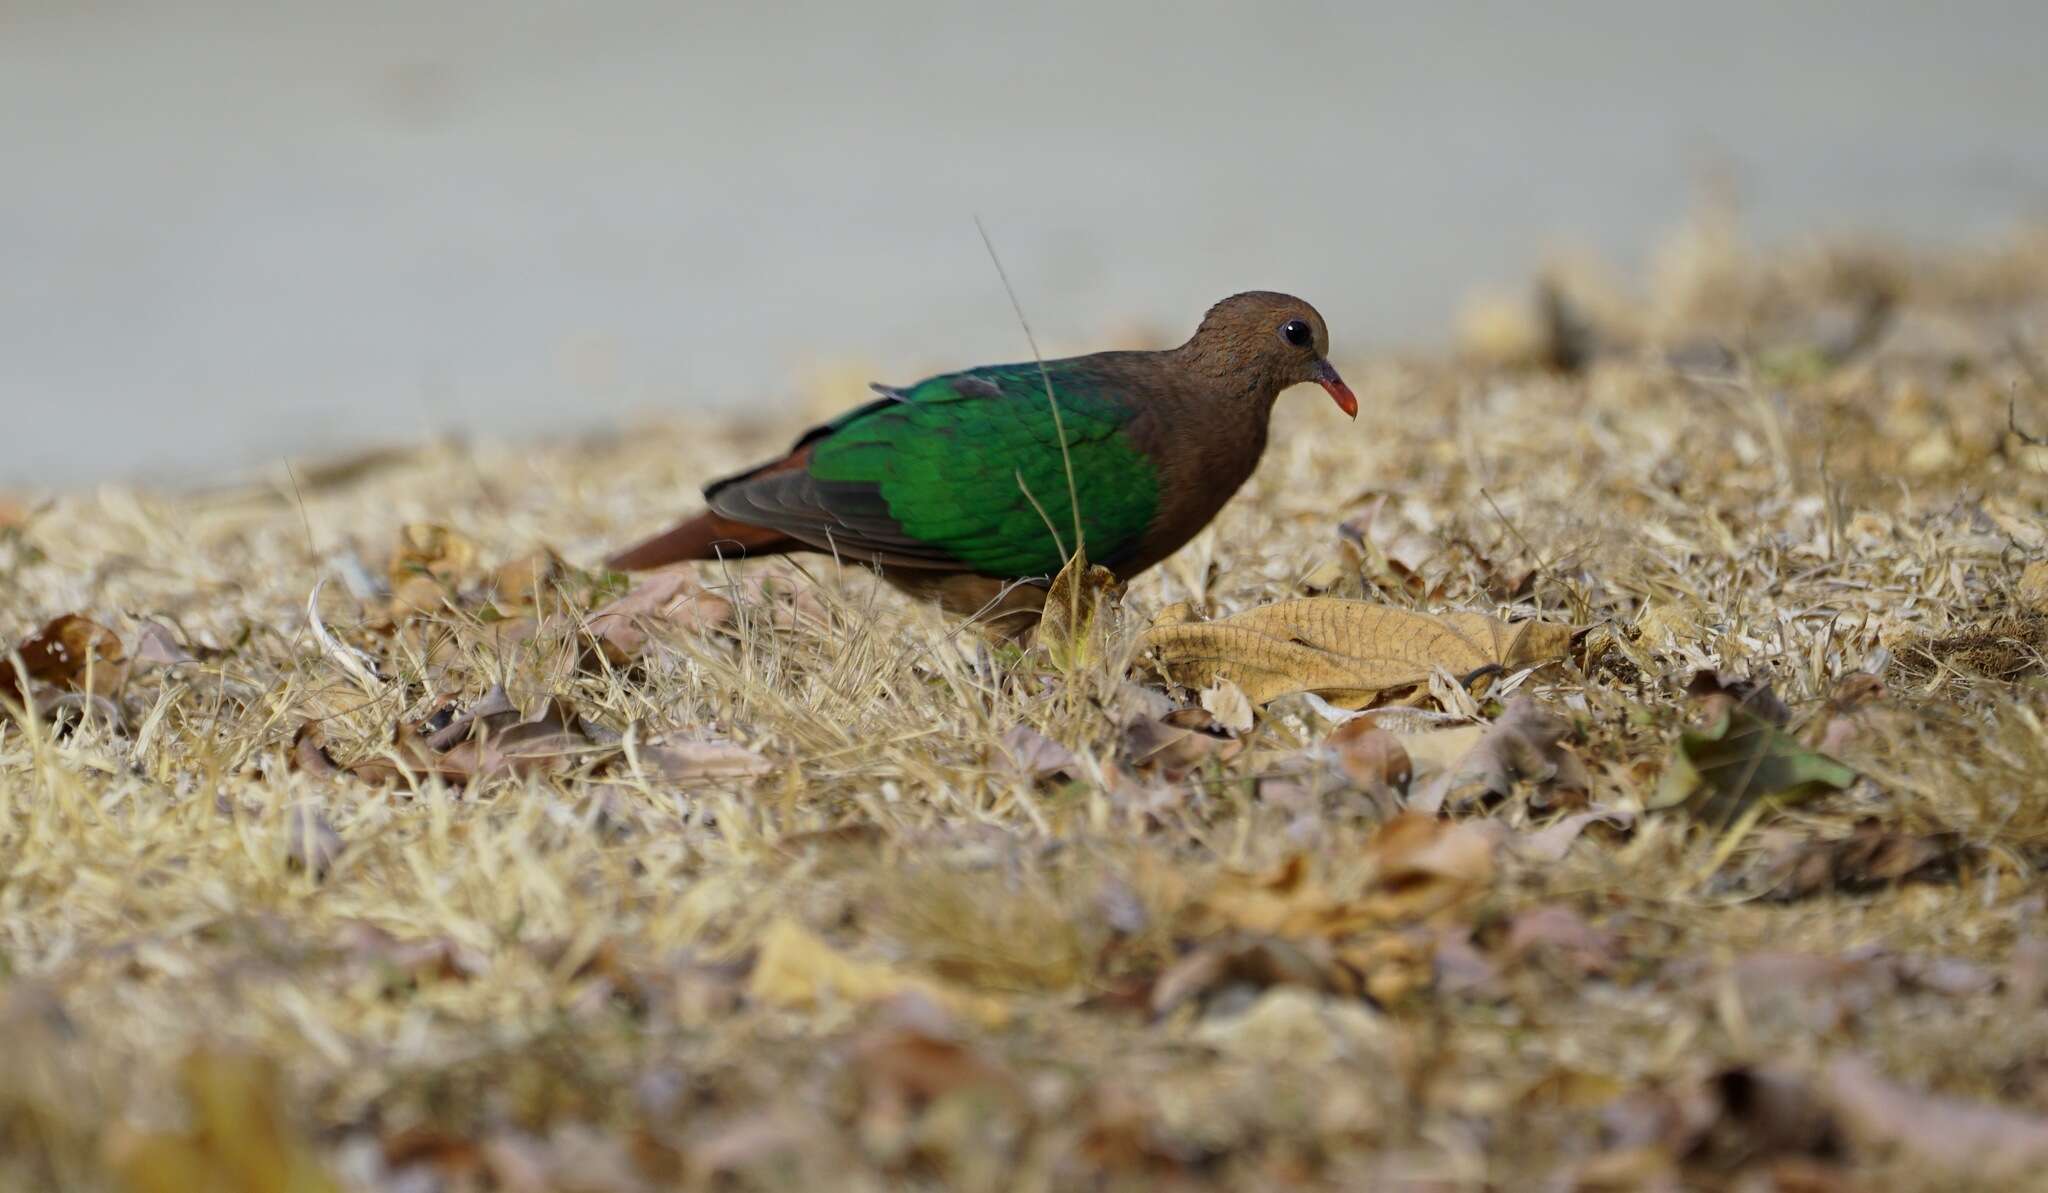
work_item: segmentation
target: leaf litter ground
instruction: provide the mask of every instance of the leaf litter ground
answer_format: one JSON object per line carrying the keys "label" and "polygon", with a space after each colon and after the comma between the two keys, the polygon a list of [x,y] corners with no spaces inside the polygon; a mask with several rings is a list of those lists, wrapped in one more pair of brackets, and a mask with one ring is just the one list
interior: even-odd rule
{"label": "leaf litter ground", "polygon": [[[775,449],[789,426],[679,426],[557,448],[425,447],[262,485],[197,494],[0,495],[1,612],[0,857],[0,1186],[153,1190],[820,1188],[2019,1188],[2048,1169],[2047,731],[2048,551],[2048,241],[2035,234],[1975,256],[1850,247],[1754,254],[1710,211],[1670,242],[1643,294],[1566,262],[1531,301],[1474,306],[1460,357],[1358,364],[1362,431],[1332,433],[1319,406],[1284,402],[1266,466],[1206,534],[1106,606],[1072,604],[1041,649],[997,648],[826,560],[701,569],[633,584],[575,567],[692,504],[701,480]],[[821,383],[819,413],[859,395]]]}

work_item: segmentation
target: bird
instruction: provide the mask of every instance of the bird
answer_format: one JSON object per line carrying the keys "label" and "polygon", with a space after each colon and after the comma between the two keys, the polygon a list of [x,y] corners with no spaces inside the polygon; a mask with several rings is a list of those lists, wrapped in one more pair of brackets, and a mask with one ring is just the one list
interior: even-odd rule
{"label": "bird", "polygon": [[802,434],[785,455],[706,486],[706,510],[607,559],[613,571],[641,571],[678,563],[816,552],[871,566],[890,584],[1008,637],[1020,638],[1036,626],[1051,579],[1076,551],[1125,582],[1168,557],[1203,529],[1253,473],[1267,444],[1270,412],[1280,391],[1305,382],[1322,386],[1345,416],[1357,418],[1357,399],[1330,362],[1327,323],[1309,302],[1277,291],[1246,291],[1215,302],[1186,343],[1162,351],[1109,351],[1062,359],[983,366],[931,377],[908,386],[871,385],[877,398]]}

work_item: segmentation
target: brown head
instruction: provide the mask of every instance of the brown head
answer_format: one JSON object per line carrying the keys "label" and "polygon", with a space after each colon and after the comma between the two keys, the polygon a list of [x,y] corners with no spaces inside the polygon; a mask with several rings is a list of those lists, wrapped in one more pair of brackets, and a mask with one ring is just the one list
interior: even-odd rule
{"label": "brown head", "polygon": [[1322,385],[1342,411],[1355,419],[1357,400],[1327,359],[1329,338],[1325,321],[1313,307],[1301,299],[1277,292],[1251,291],[1230,296],[1212,306],[1189,341],[1178,350],[1189,367],[1269,401],[1281,390],[1300,382]]}

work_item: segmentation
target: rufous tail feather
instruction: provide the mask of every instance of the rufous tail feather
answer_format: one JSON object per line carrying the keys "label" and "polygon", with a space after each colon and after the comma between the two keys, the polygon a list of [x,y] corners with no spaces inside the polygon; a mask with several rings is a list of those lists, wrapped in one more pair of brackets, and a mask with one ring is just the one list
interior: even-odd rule
{"label": "rufous tail feather", "polygon": [[612,570],[631,571],[647,570],[682,561],[726,559],[780,554],[802,547],[800,543],[775,530],[732,521],[707,511],[687,520],[669,530],[607,558],[606,566]]}

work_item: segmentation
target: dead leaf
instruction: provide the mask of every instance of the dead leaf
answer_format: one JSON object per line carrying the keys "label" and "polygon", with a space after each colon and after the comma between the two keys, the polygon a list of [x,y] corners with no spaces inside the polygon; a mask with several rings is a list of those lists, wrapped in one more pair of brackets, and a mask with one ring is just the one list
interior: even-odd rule
{"label": "dead leaf", "polygon": [[485,1167],[482,1150],[474,1140],[451,1134],[429,1125],[421,1124],[390,1132],[380,1142],[383,1163],[394,1170],[423,1165],[431,1167],[440,1178],[447,1181],[456,1181],[474,1177]]}
{"label": "dead leaf", "polygon": [[158,621],[150,620],[142,622],[134,658],[135,663],[162,666],[175,666],[195,662],[199,659],[181,644],[172,630]]}
{"label": "dead leaf", "polygon": [[1355,996],[1359,991],[1355,977],[1340,972],[1326,943],[1311,941],[1297,943],[1280,937],[1233,934],[1205,942],[1162,972],[1154,981],[1148,1002],[1151,1014],[1161,1018],[1191,1000],[1223,996],[1234,986],[1251,993],[1283,985]]}
{"label": "dead leaf", "polygon": [[1268,604],[1218,621],[1196,622],[1160,617],[1142,638],[1169,677],[1187,687],[1202,688],[1224,678],[1237,684],[1253,704],[1262,705],[1284,695],[1311,691],[1341,706],[1361,707],[1394,693],[1422,687],[1439,668],[1466,682],[1492,671],[1514,671],[1564,657],[1574,631],[1570,627],[1540,622],[1506,623],[1482,614],[1465,612],[1432,615],[1366,602],[1317,597]]}
{"label": "dead leaf", "polygon": [[1788,1160],[1836,1160],[1843,1154],[1841,1133],[1829,1108],[1808,1083],[1794,1073],[1773,1067],[1744,1066],[1727,1069],[1699,1081],[1633,1090],[1612,1102],[1602,1111],[1603,1135],[1613,1157],[1647,1151],[1683,1165],[1686,1172],[1727,1174],[1771,1169]]}
{"label": "dead leaf", "polygon": [[1612,935],[1592,926],[1574,910],[1560,905],[1546,905],[1519,912],[1511,920],[1502,950],[1507,964],[1520,964],[1533,958],[1542,959],[1573,980],[1612,973],[1619,961],[1618,946]]}
{"label": "dead leaf", "polygon": [[505,607],[530,607],[566,573],[566,565],[550,548],[540,547],[533,551],[503,563],[493,570],[489,587],[495,601]]}
{"label": "dead leaf", "polygon": [[1573,800],[1583,801],[1592,784],[1576,753],[1563,740],[1571,731],[1570,723],[1543,708],[1531,697],[1518,695],[1464,756],[1449,768],[1418,785],[1409,805],[1417,811],[1431,813],[1476,802],[1511,797],[1519,782],[1530,784],[1529,804],[1540,809]]}
{"label": "dead leaf", "polygon": [[390,996],[431,981],[468,981],[486,972],[489,961],[475,950],[449,937],[399,938],[369,921],[345,921],[333,935],[352,971],[373,978],[383,995]]}
{"label": "dead leaf", "polygon": [[323,1168],[311,1147],[289,1130],[280,1111],[287,1103],[277,1065],[263,1058],[200,1051],[189,1056],[180,1068],[180,1084],[191,1115],[191,1128],[175,1133],[109,1132],[105,1146],[107,1165],[131,1193],[182,1193],[201,1189],[223,1193],[336,1193],[339,1187]]}
{"label": "dead leaf", "polygon": [[658,571],[621,597],[598,610],[590,619],[585,630],[603,656],[612,666],[623,666],[642,653],[652,632],[698,632],[728,623],[736,612],[730,599],[707,591],[683,569]]}
{"label": "dead leaf", "polygon": [[913,993],[883,1003],[881,1021],[862,1033],[852,1044],[849,1058],[862,1087],[864,1130],[871,1141],[882,1137],[901,1138],[910,1115],[931,1101],[959,1092],[978,1089],[992,1092],[1015,1111],[1027,1108],[1023,1091],[1012,1074],[962,1039],[939,1006]]}
{"label": "dead leaf", "polygon": [[535,717],[494,732],[481,722],[474,723],[472,735],[447,750],[436,763],[441,772],[459,774],[465,782],[507,775],[522,777],[564,769],[592,751],[593,743],[583,731],[575,710],[559,697],[548,700]]}
{"label": "dead leaf", "polygon": [[470,772],[463,768],[444,764],[414,727],[404,722],[395,723],[388,745],[381,752],[342,768],[353,777],[369,783],[392,786],[435,778],[457,787],[470,779]]}
{"label": "dead leaf", "polygon": [[1873,674],[1858,672],[1843,677],[1837,684],[1819,721],[1821,730],[1814,748],[1831,756],[1837,755],[1854,744],[1859,736],[1875,731],[1878,724],[1878,706],[1888,694],[1881,679]]}
{"label": "dead leaf", "polygon": [[1126,724],[1122,735],[1121,754],[1125,761],[1141,772],[1153,772],[1170,782],[1176,782],[1211,759],[1224,763],[1243,751],[1245,742],[1213,731],[1213,718],[1203,709],[1180,709],[1163,718],[1139,717]]}
{"label": "dead leaf", "polygon": [[1495,874],[1494,856],[1500,837],[1497,827],[1479,822],[1442,820],[1411,811],[1402,813],[1380,827],[1367,852],[1377,865],[1377,886],[1380,893],[1373,903],[1374,912],[1384,918],[1421,918],[1464,902],[1489,887]]}
{"label": "dead leaf", "polygon": [[921,994],[952,1014],[992,1027],[1003,1026],[1011,1015],[1003,1001],[950,986],[928,977],[903,972],[885,964],[848,958],[792,919],[782,918],[771,923],[761,935],[759,950],[748,988],[749,996],[766,1005],[806,1010],[838,1000],[856,1004],[870,1003],[905,994]]}
{"label": "dead leaf", "polygon": [[1849,1132],[1867,1146],[1893,1147],[1917,1160],[1978,1180],[2019,1180],[2048,1166],[2048,1117],[1923,1093],[1885,1079],[1867,1059],[1845,1055],[1828,1066],[1823,1083],[1824,1095]]}
{"label": "dead leaf", "polygon": [[436,728],[430,724],[422,727],[428,748],[438,751],[445,751],[479,733],[500,733],[518,722],[520,714],[502,684],[494,684],[486,693],[462,713]]}
{"label": "dead leaf", "polygon": [[335,760],[316,722],[303,724],[294,739],[291,766],[322,778],[343,772],[368,783],[390,785],[436,778],[454,787],[503,776],[525,777],[562,770],[579,762],[594,761],[612,747],[595,740],[572,706],[562,698],[551,698],[523,721],[501,687],[494,687],[459,716],[450,700],[421,722],[397,722],[385,750],[344,767]]}
{"label": "dead leaf", "polygon": [[[1178,1145],[1163,1129],[1152,1095],[1141,1083],[1111,1078],[1090,1091],[1078,1109],[1082,1130],[1078,1143],[1079,1154],[1093,1170],[1124,1179],[1126,1185],[1172,1189],[1186,1188],[1201,1157],[1194,1149]],[[1117,1188],[1117,1181],[1110,1180],[1108,1186]]]}
{"label": "dead leaf", "polygon": [[1475,822],[1445,821],[1406,811],[1381,826],[1364,851],[1368,881],[1355,895],[1344,895],[1310,873],[1306,859],[1296,854],[1270,872],[1256,875],[1226,874],[1197,904],[1211,924],[1256,935],[1335,939],[1390,925],[1415,922],[1461,906],[1490,888],[1495,869],[1493,856],[1498,833]]}
{"label": "dead leaf", "polygon": [[[1417,732],[1397,732],[1396,736],[1410,759],[1414,777],[1425,780],[1434,775],[1452,770],[1479,744],[1489,727],[1484,725],[1468,724],[1442,728],[1432,728]],[[1375,719],[1386,715],[1381,712]]]}
{"label": "dead leaf", "polygon": [[1725,671],[1701,670],[1693,675],[1686,690],[1688,696],[1699,702],[1704,719],[1714,719],[1727,704],[1737,704],[1755,716],[1773,725],[1783,727],[1791,720],[1791,710],[1775,693],[1771,684]]}
{"label": "dead leaf", "polygon": [[1618,829],[1630,828],[1634,823],[1636,814],[1625,809],[1595,808],[1562,816],[1540,829],[1511,840],[1510,846],[1517,856],[1533,862],[1552,863],[1562,860],[1585,829],[1594,823],[1606,823]]}
{"label": "dead leaf", "polygon": [[413,614],[438,612],[462,582],[474,577],[478,551],[469,539],[443,526],[414,522],[401,528],[387,569],[390,591],[390,615],[397,620]]}
{"label": "dead leaf", "polygon": [[342,769],[333,757],[326,744],[324,731],[318,721],[309,720],[301,724],[294,736],[288,759],[290,769],[300,771],[318,778],[332,778],[342,773]]}
{"label": "dead leaf", "polygon": [[78,614],[65,614],[50,621],[14,648],[22,661],[19,672],[11,658],[0,657],[0,694],[14,700],[29,698],[32,684],[45,685],[63,691],[76,691],[110,699],[117,696],[127,677],[128,660],[118,637],[112,631]]}
{"label": "dead leaf", "polygon": [[1799,743],[1794,737],[1751,707],[1771,711],[1768,702],[1739,700],[1717,691],[1701,703],[1713,718],[1703,726],[1682,731],[1658,788],[1646,805],[1653,809],[1685,806],[1700,820],[1728,826],[1761,800],[1793,802],[1821,792],[1845,788],[1856,779],[1856,771]]}
{"label": "dead leaf", "polygon": [[1060,778],[1071,781],[1081,776],[1079,760],[1072,751],[1026,724],[1021,723],[1011,727],[999,741],[1005,759],[1016,772],[1034,779]]}
{"label": "dead leaf", "polygon": [[1199,705],[1210,714],[1218,724],[1233,735],[1243,735],[1252,729],[1254,722],[1254,711],[1243,691],[1229,679],[1219,679],[1216,683],[1205,689],[1199,695]]}
{"label": "dead leaf", "polygon": [[1051,581],[1033,642],[1045,648],[1054,665],[1066,671],[1087,664],[1096,632],[1103,610],[1114,607],[1123,586],[1109,569],[1089,564],[1083,551],[1077,549]]}
{"label": "dead leaf", "polygon": [[1848,836],[1839,838],[1808,837],[1795,842],[1765,863],[1765,885],[1773,899],[1792,900],[1834,891],[1860,891],[1914,879],[1925,880],[1953,876],[1960,860],[1961,841],[1952,834],[1914,834],[1888,829],[1874,816],[1860,819]]}
{"label": "dead leaf", "polygon": [[777,765],[755,751],[725,739],[693,739],[664,737],[636,745],[635,751],[642,764],[663,779],[674,781],[744,778],[773,773]]}
{"label": "dead leaf", "polygon": [[1341,724],[1324,739],[1324,747],[1334,753],[1339,766],[1352,783],[1365,790],[1383,789],[1398,793],[1406,793],[1412,776],[1413,765],[1409,754],[1397,736],[1379,727],[1369,719],[1364,717]]}
{"label": "dead leaf", "polygon": [[1471,925],[1456,923],[1439,925],[1433,944],[1432,977],[1436,991],[1445,994],[1477,993],[1490,990],[1500,976],[1499,967],[1474,945]]}

